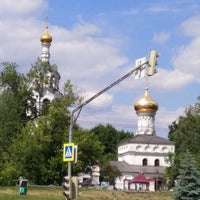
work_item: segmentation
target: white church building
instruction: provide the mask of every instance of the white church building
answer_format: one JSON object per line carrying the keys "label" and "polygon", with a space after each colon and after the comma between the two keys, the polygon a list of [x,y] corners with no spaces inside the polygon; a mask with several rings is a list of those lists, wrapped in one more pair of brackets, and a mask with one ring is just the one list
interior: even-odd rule
{"label": "white church building", "polygon": [[30,78],[29,82],[29,86],[32,90],[32,96],[28,102],[26,103],[28,104],[26,113],[29,117],[34,119],[35,118],[39,116],[40,116],[43,105],[51,102],[55,99],[61,98],[63,94],[59,91],[59,87],[60,75],[57,70],[57,68],[55,65],[51,66],[50,63],[50,48],[52,40],[52,36],[49,34],[48,29],[48,25],[46,25],[45,31],[40,38],[41,45],[42,49],[41,50],[40,62],[40,67],[36,69],[34,66],[31,68],[30,73],[35,74],[35,76]]}
{"label": "white church building", "polygon": [[166,189],[166,180],[164,176],[165,169],[170,166],[170,163],[166,161],[168,157],[168,152],[175,153],[175,144],[167,139],[160,137],[156,135],[155,126],[155,115],[158,108],[157,102],[152,99],[149,94],[147,89],[146,89],[143,97],[136,102],[134,106],[138,117],[138,127],[136,133],[132,138],[122,142],[118,146],[118,161],[111,161],[111,164],[117,166],[120,171],[122,175],[116,179],[115,189],[124,190],[140,190],[151,191],[162,190]]}

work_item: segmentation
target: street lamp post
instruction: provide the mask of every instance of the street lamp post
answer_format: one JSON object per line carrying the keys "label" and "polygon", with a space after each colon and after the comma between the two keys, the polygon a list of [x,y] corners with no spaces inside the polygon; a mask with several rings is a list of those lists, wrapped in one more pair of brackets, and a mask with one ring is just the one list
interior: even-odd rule
{"label": "street lamp post", "polygon": [[[127,78],[133,74],[135,72],[140,70],[141,68],[149,63],[149,61],[148,61],[141,63],[132,70],[117,80],[112,83],[90,98],[77,107],[71,111],[70,120],[69,137],[69,143],[71,143],[73,138],[73,126],[81,111],[83,107],[107,91]],[[68,162],[68,175],[71,179],[71,175],[72,167],[71,162]],[[74,120],[74,115],[77,111],[78,113],[75,119]],[[147,73],[146,75],[148,75]],[[152,73],[151,75],[153,75]],[[145,69],[146,71],[146,68]]]}
{"label": "street lamp post", "polygon": [[[73,110],[71,111],[70,120],[69,137],[69,143],[73,142],[72,141],[73,133],[73,127],[74,123],[76,120],[78,116],[77,115],[75,121],[74,119],[74,114],[78,111],[79,111],[78,115],[79,115],[82,108],[89,103],[110,89],[124,80],[130,76],[136,71],[142,67],[143,66],[149,63],[147,62],[146,62],[142,64],[132,70],[114,82],[96,94],[84,102]],[[68,176],[71,177],[71,170],[72,172],[71,166],[71,162],[68,162]]]}

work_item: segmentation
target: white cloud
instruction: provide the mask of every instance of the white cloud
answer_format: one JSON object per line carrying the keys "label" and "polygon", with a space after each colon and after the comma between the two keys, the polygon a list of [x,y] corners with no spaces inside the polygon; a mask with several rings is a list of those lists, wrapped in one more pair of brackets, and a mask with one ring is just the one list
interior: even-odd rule
{"label": "white cloud", "polygon": [[157,91],[174,91],[183,88],[194,81],[194,77],[193,74],[188,73],[184,73],[184,72],[178,69],[171,70],[167,70],[163,68],[158,68],[158,73],[157,73],[151,77],[150,75],[147,82],[146,78],[135,80],[133,76],[132,76],[127,80],[121,83],[117,90],[117,91],[121,90],[122,91],[135,91],[136,89],[141,91],[142,90],[144,89],[148,81],[148,84],[149,88],[152,88]]}
{"label": "white cloud", "polygon": [[200,59],[199,55],[200,49],[200,37],[191,42],[191,44],[186,47],[182,48],[179,52],[179,54],[175,60],[174,61],[174,65],[177,69],[181,70],[184,74],[192,74],[196,81],[200,81],[199,79],[200,75]]}
{"label": "white cloud", "polygon": [[158,135],[162,136],[166,138],[168,137],[169,128],[169,124],[170,126],[174,121],[178,121],[178,120],[180,116],[184,116],[185,114],[184,115],[185,108],[181,107],[176,108],[178,109],[172,110],[167,110],[167,109],[163,107],[159,107],[159,109],[156,115],[155,124],[157,136]]}
{"label": "white cloud", "polygon": [[[167,128],[173,121],[177,121],[180,116],[184,116],[184,114],[185,108],[181,107],[177,108],[177,109],[172,111],[168,110],[167,109],[163,107],[159,107],[159,109],[156,116],[156,123],[159,124],[160,129],[161,128]],[[164,116],[166,117],[163,117]]]}
{"label": "white cloud", "polygon": [[[104,94],[99,95],[93,100],[89,103],[89,106],[95,107],[99,108],[97,107],[106,107],[111,105],[113,98],[113,96],[107,93],[102,93]],[[87,92],[80,94],[84,99],[83,102],[84,102],[90,99],[91,98],[92,98],[98,94],[98,92],[94,92],[95,91],[91,92]]]}
{"label": "white cloud", "polygon": [[200,34],[200,15],[199,15],[192,17],[182,23],[180,27],[181,31],[185,34],[189,36],[199,36]]}
{"label": "white cloud", "polygon": [[166,3],[166,1],[163,5],[162,3],[158,5],[159,4],[153,3],[151,3],[151,4],[146,11],[151,14],[154,13],[152,14],[166,13],[177,12],[180,10],[173,8],[169,7]]}
{"label": "white cloud", "polygon": [[194,79],[192,74],[182,72],[181,70],[175,69],[171,71],[162,68],[158,68],[158,73],[155,75],[153,76],[156,77],[151,79],[153,80],[150,80],[151,87],[155,89],[171,91],[183,88],[185,86],[193,81],[193,79]]}
{"label": "white cloud", "polygon": [[38,14],[43,13],[47,7],[47,3],[43,0],[33,0],[35,1],[25,0],[16,1],[10,0],[0,1],[0,30],[1,34],[0,41],[1,45],[0,50],[0,58],[1,58],[0,62],[8,61],[11,62],[16,62],[20,66],[19,71],[25,71],[35,62],[37,57],[40,56],[40,43],[39,39],[44,30],[45,22],[37,21]]}
{"label": "white cloud", "polygon": [[[6,20],[0,20],[0,28],[1,36],[0,41],[1,45],[0,50],[0,54],[1,62],[6,61],[15,62],[20,65],[20,70],[30,67],[30,66],[36,59],[40,54],[40,49],[41,49],[39,40],[41,33],[42,35],[41,30],[43,31],[42,27],[42,23],[39,22],[31,19],[27,20],[19,19],[14,20],[16,21],[10,20],[12,21]],[[39,30],[40,26],[42,28]]]}
{"label": "white cloud", "polygon": [[119,67],[124,65],[128,60],[125,56],[121,55],[118,48],[114,43],[115,38],[107,38],[99,33],[102,33],[98,28],[93,25],[87,24],[78,25],[78,33],[74,33],[76,32],[74,28],[71,30],[64,30],[57,27],[51,27],[51,31],[52,35],[56,35],[53,38],[54,43],[52,44],[51,51],[53,61],[59,66],[59,70],[66,81],[66,79],[71,79],[76,83],[81,81],[81,86],[85,86],[87,90],[96,89],[100,89],[106,83],[101,81],[103,79],[104,81],[109,80],[108,75],[114,71],[116,71]]}
{"label": "white cloud", "polygon": [[199,24],[200,17],[198,16],[199,17],[194,17],[188,20],[183,23],[182,28],[183,32],[189,35],[193,36],[193,37],[190,43],[186,46],[180,47],[177,53],[178,54],[176,58],[174,58],[173,63],[173,64],[175,67],[177,69],[181,71],[185,74],[189,75],[189,74],[193,76],[195,81],[200,82],[200,78],[199,80],[200,74],[200,58],[199,54],[200,50],[200,35],[199,37],[200,31],[200,22]]}
{"label": "white cloud", "polygon": [[21,17],[30,16],[34,14],[42,13],[47,7],[47,3],[43,0],[36,0],[32,1],[28,0],[21,0],[17,1],[13,0],[7,0],[5,1],[1,0],[0,3],[0,17],[2,18],[6,18],[6,19],[14,17]]}
{"label": "white cloud", "polygon": [[153,37],[153,42],[160,44],[163,44],[167,42],[170,38],[170,33],[168,32],[158,32],[160,33],[155,33]]}
{"label": "white cloud", "polygon": [[107,125],[105,124],[110,124],[112,125],[119,130],[123,130],[128,131],[135,132],[137,128],[137,116],[133,107],[123,105],[113,104],[115,105],[105,107],[101,107],[101,110],[103,110],[103,112],[96,112],[91,107],[89,111],[87,108],[83,109],[78,121],[82,127],[90,129],[91,128],[101,123],[102,124]]}

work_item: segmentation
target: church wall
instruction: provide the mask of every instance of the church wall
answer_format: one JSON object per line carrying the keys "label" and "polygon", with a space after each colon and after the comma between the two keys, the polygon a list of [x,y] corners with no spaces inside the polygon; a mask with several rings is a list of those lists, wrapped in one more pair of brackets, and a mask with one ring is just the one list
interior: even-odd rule
{"label": "church wall", "polygon": [[155,152],[160,153],[165,153],[172,152],[173,154],[174,150],[175,152],[174,145],[166,145],[158,144],[160,145],[156,144],[127,144],[125,145],[119,146],[118,149],[118,155],[128,152],[144,152],[157,153]]}
{"label": "church wall", "polygon": [[129,151],[130,151],[130,146],[127,144],[123,145],[122,145],[118,147],[118,155],[121,154],[125,153]]}
{"label": "church wall", "polygon": [[155,144],[137,144],[132,143],[134,144],[128,144],[120,146],[119,145],[118,152],[118,161],[124,161],[129,164],[132,165],[142,165],[142,161],[146,158],[149,166],[154,166],[155,164],[155,160],[158,159],[159,161],[159,166],[170,166],[165,162],[165,158],[167,158],[168,151],[174,153],[174,146],[172,145],[165,145],[159,144],[161,145]]}
{"label": "church wall", "polygon": [[141,155],[134,155],[136,154],[132,155],[126,155],[122,157],[118,157],[118,161],[122,162],[123,161],[129,164],[130,165],[137,165],[142,166],[143,164],[143,159],[146,159],[147,161],[147,166],[155,166],[155,160],[159,160],[159,166],[168,167],[169,165],[169,164],[165,162],[165,158],[167,158],[167,156],[161,155],[158,154],[154,156],[154,155],[145,154],[145,153]]}

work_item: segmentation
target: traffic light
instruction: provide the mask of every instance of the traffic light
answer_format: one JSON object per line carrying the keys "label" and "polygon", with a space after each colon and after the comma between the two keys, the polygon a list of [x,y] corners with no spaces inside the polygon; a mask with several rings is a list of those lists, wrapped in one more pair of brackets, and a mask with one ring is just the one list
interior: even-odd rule
{"label": "traffic light", "polygon": [[151,50],[150,53],[149,58],[149,62],[148,75],[150,76],[154,75],[157,71],[156,68],[157,63],[158,65],[157,58],[159,57],[159,53],[157,51],[153,50]]}
{"label": "traffic light", "polygon": [[78,177],[77,176],[73,176],[72,179],[72,199],[77,199],[78,197]]}
{"label": "traffic light", "polygon": [[66,198],[67,199],[71,199],[72,195],[72,189],[71,191],[72,187],[71,182],[71,177],[69,176],[65,176],[63,179],[63,187],[65,190],[63,193]]}

